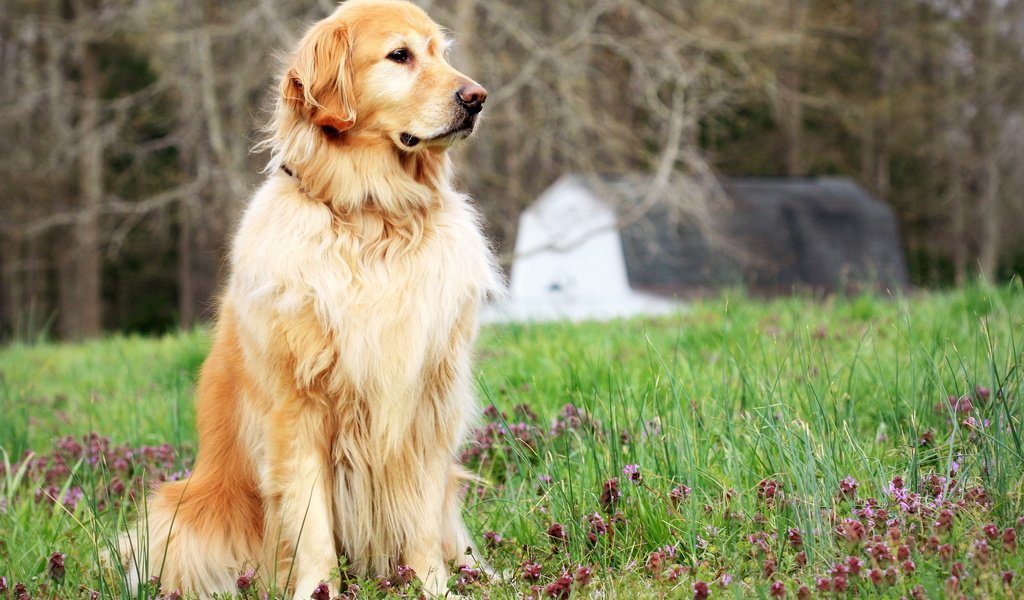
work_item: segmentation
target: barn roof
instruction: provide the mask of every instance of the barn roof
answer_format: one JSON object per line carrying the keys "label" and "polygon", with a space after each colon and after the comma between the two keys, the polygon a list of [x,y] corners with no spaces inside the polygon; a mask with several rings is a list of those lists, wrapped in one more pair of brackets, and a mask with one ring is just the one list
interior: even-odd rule
{"label": "barn roof", "polygon": [[[756,292],[787,292],[796,289],[832,290],[870,287],[891,290],[907,287],[908,278],[897,221],[892,210],[849,178],[722,178],[721,186],[730,202],[713,214],[715,236],[674,214],[671,201],[654,203],[641,218],[628,220],[620,230],[630,284],[635,288],[675,293],[740,284]],[[630,189],[636,197],[643,188],[643,180],[631,177],[614,180],[578,178],[611,206],[629,206]],[[668,192],[669,197],[688,192],[678,189]]]}

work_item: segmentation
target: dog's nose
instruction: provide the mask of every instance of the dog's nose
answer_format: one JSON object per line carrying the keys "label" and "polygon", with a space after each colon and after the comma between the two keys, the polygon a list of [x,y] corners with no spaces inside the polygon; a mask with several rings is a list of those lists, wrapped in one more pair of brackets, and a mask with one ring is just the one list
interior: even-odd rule
{"label": "dog's nose", "polygon": [[470,84],[459,89],[456,94],[457,101],[471,114],[479,113],[487,97],[487,91],[481,86],[477,84]]}

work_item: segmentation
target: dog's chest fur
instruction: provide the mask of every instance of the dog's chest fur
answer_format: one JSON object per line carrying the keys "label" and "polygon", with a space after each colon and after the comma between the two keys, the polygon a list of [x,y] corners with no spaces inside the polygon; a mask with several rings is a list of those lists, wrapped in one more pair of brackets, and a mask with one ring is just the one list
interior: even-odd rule
{"label": "dog's chest fur", "polygon": [[240,326],[253,345],[252,353],[276,357],[283,345],[290,350],[297,388],[372,398],[375,405],[406,402],[423,394],[424,372],[434,370],[444,361],[467,362],[471,339],[453,341],[453,336],[472,336],[475,323],[462,323],[468,313],[471,319],[481,295],[496,289],[498,281],[485,240],[480,233],[472,208],[457,193],[438,198],[437,208],[395,218],[371,211],[337,216],[324,205],[303,196],[284,177],[271,178],[249,205],[234,243],[232,274],[227,300],[241,305],[238,314],[247,316]]}

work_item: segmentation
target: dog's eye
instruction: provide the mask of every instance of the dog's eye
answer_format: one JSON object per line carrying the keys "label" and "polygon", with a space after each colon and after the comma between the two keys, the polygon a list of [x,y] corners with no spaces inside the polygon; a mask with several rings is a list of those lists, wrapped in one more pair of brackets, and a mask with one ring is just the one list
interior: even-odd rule
{"label": "dog's eye", "polygon": [[412,57],[408,49],[404,48],[400,48],[389,53],[386,57],[387,59],[397,63],[406,63],[410,61]]}

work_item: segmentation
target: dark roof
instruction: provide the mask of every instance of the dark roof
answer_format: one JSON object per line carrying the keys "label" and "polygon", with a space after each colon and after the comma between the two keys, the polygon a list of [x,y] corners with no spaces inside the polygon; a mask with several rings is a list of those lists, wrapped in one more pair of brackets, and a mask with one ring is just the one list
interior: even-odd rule
{"label": "dark roof", "polygon": [[870,287],[894,290],[908,286],[908,276],[896,219],[891,209],[848,178],[727,178],[720,181],[731,206],[715,213],[711,239],[699,228],[673,216],[665,203],[655,204],[643,218],[625,225],[621,231],[630,284],[637,288],[677,293],[740,284],[755,292],[776,292],[806,289],[829,291]]}

